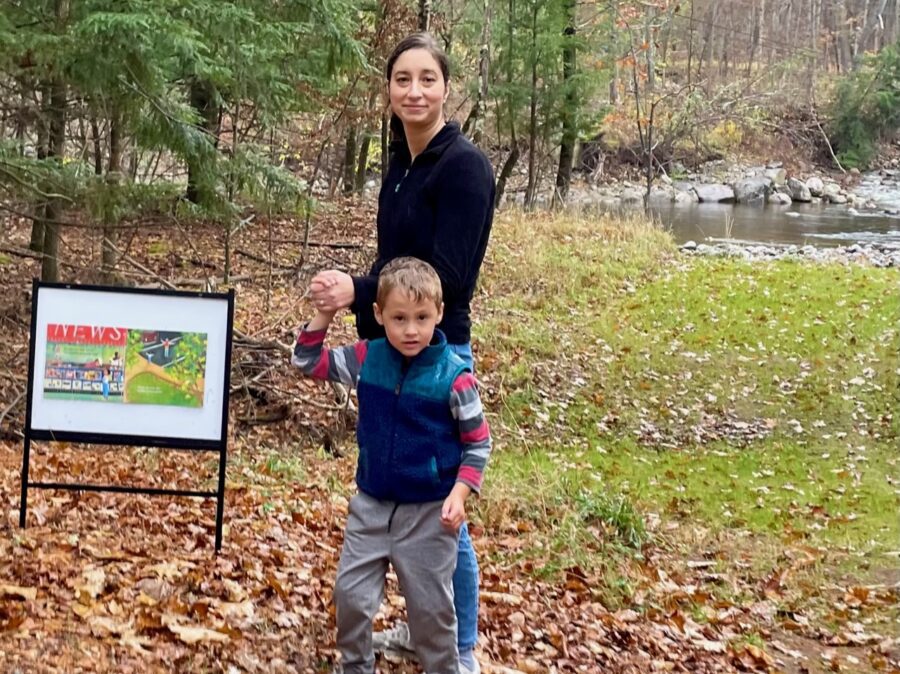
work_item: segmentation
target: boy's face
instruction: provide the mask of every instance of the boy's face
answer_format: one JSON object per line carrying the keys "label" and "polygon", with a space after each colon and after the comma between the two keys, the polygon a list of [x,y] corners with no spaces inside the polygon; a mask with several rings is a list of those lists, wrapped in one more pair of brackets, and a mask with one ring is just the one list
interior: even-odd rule
{"label": "boy's face", "polygon": [[396,288],[388,294],[383,307],[375,303],[374,310],[376,320],[385,328],[386,336],[390,344],[406,357],[410,358],[417,355],[431,343],[435,328],[442,318],[443,312],[443,303],[439,308],[431,299],[424,299],[418,302],[410,295]]}

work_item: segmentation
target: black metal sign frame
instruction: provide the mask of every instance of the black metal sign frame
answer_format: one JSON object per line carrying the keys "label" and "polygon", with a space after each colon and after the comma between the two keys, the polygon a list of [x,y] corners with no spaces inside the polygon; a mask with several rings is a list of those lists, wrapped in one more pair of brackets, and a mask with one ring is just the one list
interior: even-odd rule
{"label": "black metal sign frame", "polygon": [[[32,311],[30,333],[29,358],[19,521],[20,528],[25,528],[29,489],[50,489],[70,491],[81,491],[216,498],[215,548],[217,552],[221,549],[224,511],[225,480],[227,456],[227,435],[234,305],[234,290],[224,293],[211,293],[42,282],[35,278],[32,287]],[[215,440],[169,437],[32,429],[32,408],[34,392],[38,302],[39,288],[47,288],[184,297],[223,300],[227,302],[227,318],[221,427],[220,437]],[[170,489],[62,482],[29,482],[30,444],[35,441],[64,441],[81,444],[100,444],[138,446],[199,451],[219,452],[217,491],[209,491]]]}

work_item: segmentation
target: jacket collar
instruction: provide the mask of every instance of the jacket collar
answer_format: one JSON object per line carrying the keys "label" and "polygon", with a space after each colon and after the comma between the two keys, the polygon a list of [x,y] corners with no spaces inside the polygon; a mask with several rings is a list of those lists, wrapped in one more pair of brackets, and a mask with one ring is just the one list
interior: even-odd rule
{"label": "jacket collar", "polygon": [[[432,156],[439,157],[456,138],[462,134],[458,122],[454,121],[450,121],[445,124],[431,140],[419,156],[420,157]],[[406,162],[410,162],[410,154],[408,145],[405,139],[392,141],[390,145],[390,151],[396,153],[398,157],[402,157]]]}
{"label": "jacket collar", "polygon": [[[428,367],[434,365],[439,360],[443,353],[447,344],[447,340],[445,335],[441,330],[436,328],[430,344],[418,354],[409,361],[409,366],[424,367]],[[385,338],[385,342],[392,357],[402,363],[405,357]]]}

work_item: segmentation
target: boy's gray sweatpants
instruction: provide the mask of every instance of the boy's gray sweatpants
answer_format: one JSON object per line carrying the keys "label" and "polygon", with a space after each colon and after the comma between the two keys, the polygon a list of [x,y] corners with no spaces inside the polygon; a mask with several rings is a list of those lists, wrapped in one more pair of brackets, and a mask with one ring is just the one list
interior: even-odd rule
{"label": "boy's gray sweatpants", "polygon": [[336,605],[337,643],[341,655],[344,674],[373,674],[375,662],[372,643],[373,619],[382,602],[386,572],[390,561],[396,571],[407,606],[410,634],[417,655],[426,674],[458,674],[457,626],[453,600],[452,578],[457,558],[458,534],[446,529],[440,522],[442,501],[408,504],[377,500],[361,492],[351,499],[334,595]]}

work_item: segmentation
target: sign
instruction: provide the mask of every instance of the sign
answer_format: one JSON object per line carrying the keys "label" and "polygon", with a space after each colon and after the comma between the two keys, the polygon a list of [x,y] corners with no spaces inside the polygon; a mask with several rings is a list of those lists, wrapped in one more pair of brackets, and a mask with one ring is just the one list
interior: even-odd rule
{"label": "sign", "polygon": [[[219,294],[42,283],[34,281],[33,292],[20,524],[24,528],[28,488],[43,488],[217,497],[216,550],[220,549],[226,453],[231,342],[235,294]],[[215,492],[135,488],[67,483],[36,483],[28,481],[29,449],[32,440],[148,446],[215,451],[220,452],[219,489]]]}

